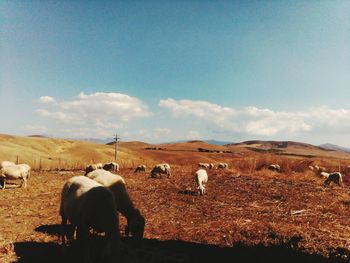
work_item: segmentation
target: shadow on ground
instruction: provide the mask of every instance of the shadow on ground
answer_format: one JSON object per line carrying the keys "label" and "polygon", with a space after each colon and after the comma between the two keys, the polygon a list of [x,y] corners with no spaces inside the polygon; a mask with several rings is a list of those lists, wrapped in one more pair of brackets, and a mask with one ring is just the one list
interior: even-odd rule
{"label": "shadow on ground", "polygon": [[[164,241],[152,239],[144,239],[141,244],[134,244],[131,238],[122,238],[125,245],[125,250],[123,260],[114,258],[107,262],[116,262],[137,263],[142,262],[146,263],[163,262],[183,263],[204,262],[211,262],[215,263],[224,262],[285,262],[313,262],[317,263],[328,262],[349,262],[341,258],[334,255],[330,258],[326,258],[320,255],[313,255],[298,251],[286,245],[279,245],[266,247],[262,245],[251,246],[247,246],[243,244],[236,244],[232,247],[222,247],[211,245],[200,244],[175,240]],[[80,250],[75,242],[71,243],[64,251],[61,245],[55,243],[33,242],[19,242],[14,244],[15,253],[20,259],[16,262],[23,263],[33,262],[36,263],[46,262],[53,263],[59,262],[70,263],[75,263],[82,262]],[[90,245],[92,256],[97,262],[100,253],[105,244],[104,238],[100,236],[91,237]],[[344,256],[349,251],[342,251]]]}

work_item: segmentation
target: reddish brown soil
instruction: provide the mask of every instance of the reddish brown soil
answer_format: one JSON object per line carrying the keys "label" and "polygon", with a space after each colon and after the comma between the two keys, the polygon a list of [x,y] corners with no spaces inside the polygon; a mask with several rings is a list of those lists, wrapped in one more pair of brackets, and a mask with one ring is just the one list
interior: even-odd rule
{"label": "reddish brown soil", "polygon": [[[194,182],[192,168],[188,166],[183,168],[175,168],[171,178],[151,179],[148,173],[134,174],[131,169],[122,170],[120,174],[125,178],[130,196],[146,219],[145,238],[142,244],[136,245],[128,238],[123,238],[126,249],[123,262],[297,262],[339,262],[349,257],[350,239],[350,197],[348,187],[343,188],[332,185],[325,189],[320,178],[305,179],[301,176],[274,174],[268,171],[258,172],[252,175],[240,175],[231,171],[214,170],[209,172],[209,179],[204,196],[198,196]],[[73,243],[63,255],[58,237],[60,218],[58,214],[60,194],[64,182],[73,175],[80,175],[84,172],[34,172],[26,189],[16,188],[0,191],[1,202],[0,211],[0,262],[81,262],[78,251]],[[103,243],[103,237],[93,237],[92,241],[96,256]],[[124,229],[125,219],[121,216],[120,230]],[[114,258],[112,262],[121,262]]]}

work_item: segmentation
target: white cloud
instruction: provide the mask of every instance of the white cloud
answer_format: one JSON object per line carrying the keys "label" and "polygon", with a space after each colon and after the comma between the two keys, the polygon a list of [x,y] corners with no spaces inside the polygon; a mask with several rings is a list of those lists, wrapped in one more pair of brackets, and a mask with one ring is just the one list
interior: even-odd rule
{"label": "white cloud", "polygon": [[39,102],[43,104],[52,104],[56,103],[56,101],[53,97],[47,96],[42,96],[39,98]]}
{"label": "white cloud", "polygon": [[49,132],[49,128],[45,127],[47,126],[41,125],[25,125],[24,128],[25,131],[30,133],[32,134],[36,134],[41,135],[45,134]]}
{"label": "white cloud", "polygon": [[154,128],[152,132],[153,138],[155,139],[159,139],[163,137],[165,135],[167,135],[171,133],[171,130],[167,128]]}
{"label": "white cloud", "polygon": [[64,129],[57,130],[69,136],[90,136],[101,136],[104,134],[110,134],[116,130],[125,128],[130,120],[138,118],[143,118],[152,116],[152,114],[144,103],[137,98],[119,93],[110,93],[96,92],[98,93],[88,94],[81,93],[76,97],[70,100],[60,102],[51,97],[45,96],[40,97],[39,102],[44,103],[55,102],[53,106],[49,109],[41,108],[36,110],[37,114],[65,125]]}
{"label": "white cloud", "polygon": [[190,130],[185,137],[185,139],[190,140],[201,140],[203,137],[199,132],[194,130]]}
{"label": "white cloud", "polygon": [[182,100],[166,99],[160,101],[159,106],[170,110],[170,111],[175,118],[195,118],[201,120],[204,125],[213,132],[248,137],[283,138],[305,134],[318,133],[341,133],[348,132],[350,128],[350,110],[344,109],[331,109],[324,107],[309,109],[304,111],[296,112],[273,111],[268,109],[261,109],[254,107],[247,107],[240,109],[236,109],[222,106],[205,101]]}

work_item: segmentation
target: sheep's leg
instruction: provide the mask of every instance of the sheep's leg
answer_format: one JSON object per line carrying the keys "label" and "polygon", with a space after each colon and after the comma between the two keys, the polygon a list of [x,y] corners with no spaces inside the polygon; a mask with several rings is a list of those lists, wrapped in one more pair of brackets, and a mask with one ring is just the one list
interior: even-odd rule
{"label": "sheep's leg", "polygon": [[2,186],[3,191],[4,190],[6,185],[6,178],[4,178]]}
{"label": "sheep's leg", "polygon": [[67,217],[66,219],[63,215],[62,217],[61,226],[60,236],[61,235],[62,244],[65,245],[66,243],[67,226]]}
{"label": "sheep's leg", "polygon": [[79,249],[81,252],[84,258],[83,261],[84,263],[88,263],[91,261],[90,258],[89,248],[88,241],[89,228],[88,227],[86,224],[81,223],[77,225],[76,230],[76,240],[78,241]]}
{"label": "sheep's leg", "polygon": [[5,177],[2,177],[2,181],[1,179],[2,183],[2,189],[4,190],[5,189],[6,179]]}
{"label": "sheep's leg", "polygon": [[25,188],[27,187],[27,179],[24,177],[22,181],[21,188],[23,184],[24,189]]}

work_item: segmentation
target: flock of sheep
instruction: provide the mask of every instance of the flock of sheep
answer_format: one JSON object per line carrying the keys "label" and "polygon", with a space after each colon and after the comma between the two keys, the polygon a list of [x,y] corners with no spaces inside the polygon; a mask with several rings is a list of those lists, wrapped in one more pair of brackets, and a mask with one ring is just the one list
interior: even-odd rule
{"label": "flock of sheep", "polygon": [[[314,171],[316,175],[320,176],[321,178],[325,179],[324,184],[324,186],[328,186],[332,182],[340,186],[344,186],[343,181],[343,174],[342,174],[339,172],[330,172],[332,173],[326,172],[326,168],[321,166],[315,165],[314,166],[310,165],[308,168],[310,169],[308,170]],[[272,164],[268,166],[268,169],[272,171],[279,172],[281,171],[280,165],[276,164]],[[346,169],[347,172],[350,172],[350,167],[349,165]]]}
{"label": "flock of sheep", "polygon": [[[314,166],[310,165],[309,168],[312,172],[313,171],[319,176],[325,179],[324,184],[325,186],[330,185],[331,182],[333,182],[339,185],[340,186],[344,186],[343,181],[343,174],[342,174],[339,172],[332,172],[330,173],[326,172],[326,168],[321,166],[316,165]],[[346,169],[346,172],[350,171],[350,167],[349,165]]]}
{"label": "flock of sheep", "polygon": [[[120,175],[116,174],[119,170],[119,164],[112,162],[103,164],[101,163],[87,165],[85,171],[84,175],[72,177],[64,184],[61,195],[60,209],[59,213],[61,217],[61,235],[62,244],[65,245],[67,238],[72,240],[75,232],[77,240],[83,250],[84,262],[89,262],[90,258],[90,253],[88,243],[89,232],[91,227],[95,232],[105,232],[106,245],[101,255],[101,259],[113,257],[121,252],[123,248],[119,231],[119,220],[118,213],[124,215],[127,221],[125,228],[125,235],[131,235],[134,240],[142,240],[145,226],[145,220],[138,209],[134,206],[127,191],[125,181]],[[5,190],[7,180],[22,180],[20,187],[26,187],[31,168],[26,164],[17,164],[7,161],[0,162],[0,183]],[[194,180],[200,195],[205,195],[205,186],[208,181],[208,177],[207,170],[214,169],[228,169],[228,163],[219,163],[215,165],[211,163],[198,163],[198,169],[194,174]],[[319,175],[325,178],[324,185],[328,185],[333,182],[343,186],[342,174],[339,172],[327,173],[325,167],[313,166],[309,166],[309,169],[314,171]],[[150,178],[162,177],[162,175],[171,176],[171,169],[169,164],[163,163],[154,166],[150,173]],[[271,164],[267,168],[273,171],[280,172],[281,168],[278,164]],[[139,165],[134,172],[146,172],[146,165]],[[69,220],[73,231],[68,231],[67,224]]]}

